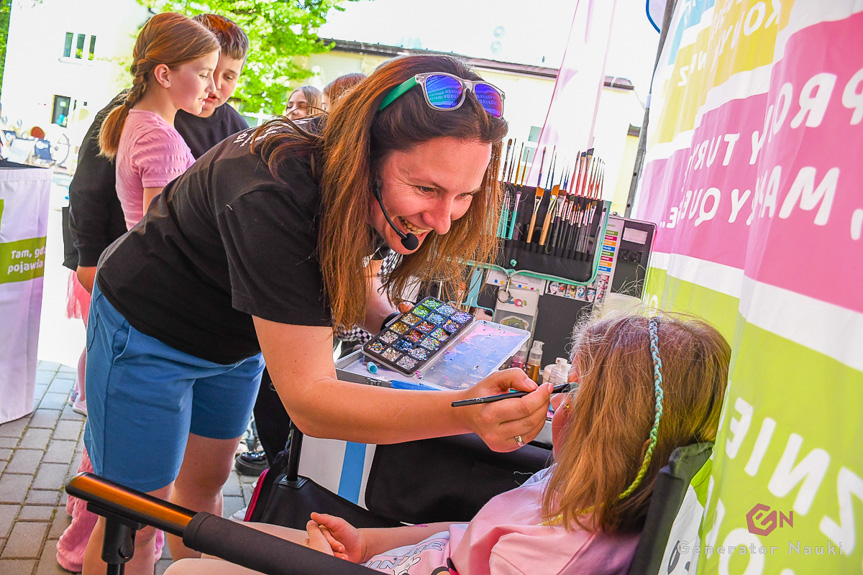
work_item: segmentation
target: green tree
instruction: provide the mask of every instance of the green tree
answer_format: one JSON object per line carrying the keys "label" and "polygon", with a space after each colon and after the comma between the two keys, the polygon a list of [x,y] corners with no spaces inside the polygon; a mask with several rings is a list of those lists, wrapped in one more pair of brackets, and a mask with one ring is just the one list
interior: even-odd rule
{"label": "green tree", "polygon": [[12,0],[0,0],[0,91],[2,91],[3,78],[5,67],[5,58],[7,49],[7,45],[11,8]]}
{"label": "green tree", "polygon": [[138,0],[144,5],[158,12],[173,11],[192,16],[202,13],[215,13],[226,17],[237,23],[249,36],[250,48],[245,67],[234,96],[240,100],[242,112],[278,114],[284,111],[289,85],[296,86],[312,73],[295,58],[328,51],[331,47],[320,40],[316,34],[331,9],[344,10],[340,5],[344,0]]}

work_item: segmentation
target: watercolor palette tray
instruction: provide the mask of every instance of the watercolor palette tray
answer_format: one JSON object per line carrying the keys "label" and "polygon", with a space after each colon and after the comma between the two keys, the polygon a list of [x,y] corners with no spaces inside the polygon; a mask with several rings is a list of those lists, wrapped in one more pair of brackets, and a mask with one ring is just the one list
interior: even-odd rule
{"label": "watercolor palette tray", "polygon": [[[408,389],[425,389],[454,390],[470,388],[482,379],[499,369],[530,337],[530,332],[521,329],[484,320],[475,320],[454,338],[431,364],[426,364],[421,372],[417,371],[410,378],[365,354],[360,350],[336,361],[338,379],[365,384]],[[375,363],[378,367],[373,373],[369,371],[369,362]]]}
{"label": "watercolor palette tray", "polygon": [[431,364],[462,331],[473,322],[474,316],[469,313],[459,310],[433,297],[426,297],[407,312],[402,314],[389,323],[381,332],[363,346],[362,350],[365,355],[400,373],[410,375]]}

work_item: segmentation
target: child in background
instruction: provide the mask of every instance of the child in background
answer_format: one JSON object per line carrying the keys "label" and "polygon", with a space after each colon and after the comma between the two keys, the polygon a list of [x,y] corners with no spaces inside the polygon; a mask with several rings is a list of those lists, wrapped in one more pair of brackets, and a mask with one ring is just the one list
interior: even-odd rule
{"label": "child in background", "polygon": [[291,93],[289,97],[284,115],[292,120],[296,120],[317,115],[323,111],[322,104],[322,92],[314,86],[307,85],[298,88]]}
{"label": "child in background", "polygon": [[324,87],[321,102],[321,107],[324,112],[328,112],[331,105],[337,101],[345,92],[367,77],[361,73],[350,73],[338,77]]}
{"label": "child in background", "polygon": [[[660,467],[665,465],[674,449],[693,443],[715,440],[730,361],[730,349],[724,338],[710,325],[695,319],[668,314],[652,317],[628,314],[588,322],[574,331],[572,381],[578,381],[578,392],[552,396],[554,465],[530,478],[523,486],[495,497],[483,507],[469,524],[442,523],[381,529],[356,529],[340,518],[314,513],[305,533],[271,525],[255,527],[322,551],[388,573],[423,575],[456,572],[463,575],[518,573],[547,574],[581,573],[602,574],[626,574],[637,546]],[[246,569],[213,559],[179,561],[166,571],[166,575],[190,573],[248,573]]]}
{"label": "child in background", "polygon": [[201,14],[191,18],[214,33],[220,44],[220,53],[217,67],[214,73],[214,90],[206,97],[200,114],[192,114],[182,109],[178,110],[174,123],[175,127],[189,147],[196,160],[219,142],[249,127],[244,118],[230,105],[226,105],[236,89],[238,81],[244,67],[249,46],[249,40],[244,31],[231,20],[220,15],[212,14]]}
{"label": "child in background", "polygon": [[103,124],[99,141],[102,155],[116,160],[116,188],[129,230],[142,218],[150,202],[166,184],[185,171],[195,161],[190,149],[174,126],[174,118],[180,108],[192,114],[200,114],[206,101],[215,88],[213,77],[219,58],[220,46],[217,37],[203,25],[177,13],[161,13],[151,18],[139,34],[133,53],[133,63],[130,68],[134,77],[133,86],[123,103],[111,111]]}

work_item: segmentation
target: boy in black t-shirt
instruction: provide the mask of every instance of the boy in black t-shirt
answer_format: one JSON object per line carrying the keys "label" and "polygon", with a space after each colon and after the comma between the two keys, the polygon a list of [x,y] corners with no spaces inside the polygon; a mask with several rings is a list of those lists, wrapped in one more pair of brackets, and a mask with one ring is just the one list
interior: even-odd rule
{"label": "boy in black t-shirt", "polygon": [[[66,247],[64,265],[77,273],[78,279],[88,293],[92,291],[98,258],[110,244],[126,232],[126,226],[115,186],[116,179],[114,162],[99,154],[99,132],[108,113],[126,99],[125,89],[96,115],[80,147],[76,172],[69,186],[70,210],[69,226],[74,245]],[[247,128],[248,124],[232,106],[225,104],[232,95],[244,65],[249,46],[248,38],[241,28],[227,18],[212,14],[203,14],[194,18],[215,34],[221,45],[220,59],[214,73],[215,92],[208,96],[199,117],[179,109],[175,119],[175,127],[197,159],[221,141]],[[57,561],[64,568],[75,573],[82,569],[81,558],[94,521],[85,519],[85,503],[71,496],[67,505],[73,520],[57,544]],[[73,410],[86,415],[84,387],[84,360],[86,353],[82,352],[75,389]],[[88,460],[78,471],[92,471]]]}
{"label": "boy in black t-shirt", "polygon": [[[99,256],[106,247],[126,231],[125,225],[115,187],[115,164],[99,154],[98,135],[107,113],[125,99],[125,90],[97,114],[80,147],[77,169],[69,188],[70,210],[69,225],[77,257],[68,256],[63,265],[77,272],[80,281],[87,291],[91,291]],[[181,110],[176,115],[175,126],[196,159],[224,139],[248,127],[247,123],[233,107],[225,104],[233,93],[244,64],[249,45],[248,38],[239,26],[226,18],[212,14],[203,14],[194,18],[213,32],[221,43],[220,61],[214,73],[216,91],[207,98],[201,113],[198,117]]]}

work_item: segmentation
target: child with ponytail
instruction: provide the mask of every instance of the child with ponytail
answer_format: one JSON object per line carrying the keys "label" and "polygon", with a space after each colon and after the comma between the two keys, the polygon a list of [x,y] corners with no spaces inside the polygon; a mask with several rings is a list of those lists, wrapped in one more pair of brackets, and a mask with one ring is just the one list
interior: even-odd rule
{"label": "child with ponytail", "polygon": [[220,45],[216,36],[202,24],[177,13],[161,13],[152,17],[140,32],[135,45],[130,71],[134,77],[133,84],[124,101],[110,112],[102,127],[99,140],[102,155],[116,162],[116,187],[128,229],[132,228],[143,216],[152,198],[159,194],[164,186],[194,163],[194,158],[188,146],[174,127],[174,119],[179,109],[199,115],[210,93],[215,91],[213,75],[219,59]]}
{"label": "child with ponytail", "polygon": [[[638,543],[658,474],[676,448],[695,443],[715,440],[730,361],[730,348],[720,333],[701,320],[669,314],[648,317],[630,314],[591,321],[574,330],[571,381],[577,384],[577,391],[552,396],[552,439],[555,463],[517,488],[497,496],[484,506],[469,524],[442,523],[381,529],[357,529],[338,517],[313,513],[306,533],[270,525],[254,526],[282,537],[386,573],[407,573],[411,575],[532,573],[537,574],[626,574]],[[247,573],[246,569],[214,559],[183,560],[168,568],[166,575],[206,572],[210,574]]]}
{"label": "child with ponytail", "polygon": [[[127,229],[131,229],[143,216],[152,199],[172,180],[184,172],[195,160],[189,147],[174,126],[175,116],[180,109],[195,115],[201,114],[208,97],[215,91],[214,73],[219,61],[221,46],[218,37],[201,23],[176,13],[161,13],[152,17],[139,33],[133,52],[133,59],[130,69],[134,82],[123,101],[107,114],[99,133],[100,154],[114,162],[116,174],[116,192],[120,202]],[[129,565],[130,573],[151,573],[157,548],[161,548],[154,529],[145,529],[138,534],[134,559]],[[84,554],[84,572],[92,572],[97,568],[101,537],[100,531],[95,542],[91,542]],[[94,516],[82,512],[81,523],[76,536],[85,535],[96,521]],[[72,547],[75,552],[71,558],[64,555],[63,561],[77,565],[80,541],[64,541],[64,547]],[[90,462],[85,449],[81,466],[86,468]]]}

